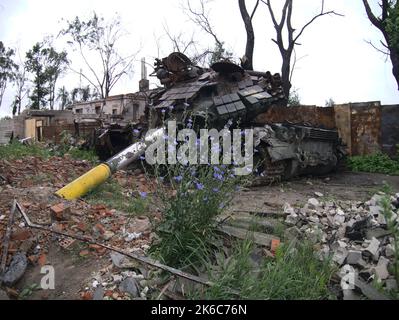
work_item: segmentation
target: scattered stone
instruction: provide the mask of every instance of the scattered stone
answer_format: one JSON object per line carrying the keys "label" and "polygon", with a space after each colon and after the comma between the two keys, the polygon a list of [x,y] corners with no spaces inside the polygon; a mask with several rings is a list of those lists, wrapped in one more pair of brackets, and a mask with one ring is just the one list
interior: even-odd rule
{"label": "scattered stone", "polygon": [[147,231],[151,229],[151,223],[148,217],[144,216],[140,216],[133,219],[132,220],[129,225],[129,231],[132,231],[133,233],[140,234]]}
{"label": "scattered stone", "polygon": [[378,279],[384,280],[388,278],[389,276],[388,268],[389,260],[386,258],[382,256],[379,259],[377,266],[374,269],[376,275]]}
{"label": "scattered stone", "polygon": [[98,286],[94,292],[93,295],[92,300],[103,300],[104,296],[104,290],[102,286]]}
{"label": "scattered stone", "polygon": [[337,213],[334,217],[334,224],[338,226],[341,226],[345,221],[345,216],[338,214]]}
{"label": "scattered stone", "polygon": [[319,197],[323,197],[324,196],[323,193],[319,192],[314,192],[315,195]]}
{"label": "scattered stone", "polygon": [[374,237],[375,238],[380,238],[391,234],[392,233],[388,230],[378,227],[370,229],[369,228],[366,232],[366,237],[369,241],[370,240]]}
{"label": "scattered stone", "polygon": [[110,255],[111,259],[113,263],[116,267],[121,269],[128,268],[133,268],[137,267],[137,263],[133,262],[132,260],[125,256],[119,253],[115,252],[111,252]]}
{"label": "scattered stone", "polygon": [[125,292],[131,295],[132,298],[139,297],[140,295],[140,294],[137,282],[134,278],[130,277],[124,279],[119,286],[119,290],[122,292]]}
{"label": "scattered stone", "polygon": [[385,287],[388,291],[393,290],[397,291],[398,290],[398,286],[397,281],[393,278],[388,278],[390,279],[386,279],[385,283]]}
{"label": "scattered stone", "polygon": [[10,300],[7,294],[4,290],[0,289],[0,301],[9,300]]}
{"label": "scattered stone", "polygon": [[107,232],[106,230],[102,236],[102,238],[106,241],[110,240],[115,234],[113,233],[115,232],[109,231],[107,229]]}
{"label": "scattered stone", "polygon": [[354,290],[348,289],[344,289],[343,292],[343,300],[351,301],[352,300],[362,300],[362,297]]}
{"label": "scattered stone", "polygon": [[369,284],[368,284],[359,278],[357,278],[359,277],[355,278],[355,286],[359,288],[365,296],[371,300],[389,300],[389,298],[377,290],[373,285]]}
{"label": "scattered stone", "polygon": [[353,250],[349,250],[348,253],[346,260],[346,263],[350,265],[357,266],[363,268],[364,268],[368,265],[367,264],[362,257],[362,252],[360,251]]}
{"label": "scattered stone", "polygon": [[21,279],[25,272],[28,264],[28,261],[26,255],[22,253],[16,253],[13,257],[9,266],[4,275],[3,281],[5,285],[11,287]]}
{"label": "scattered stone", "polygon": [[315,198],[311,198],[308,200],[308,204],[312,207],[314,208],[312,209],[318,209],[320,206],[320,202]]}
{"label": "scattered stone", "polygon": [[333,255],[332,260],[335,262],[340,266],[344,264],[346,257],[347,259],[348,252],[345,248],[339,247],[339,248],[335,250]]}
{"label": "scattered stone", "polygon": [[380,195],[374,194],[376,195],[373,195],[371,199],[367,202],[365,203],[368,204],[370,206],[374,206],[379,205],[380,201],[382,200],[382,196]]}
{"label": "scattered stone", "polygon": [[375,217],[376,217],[381,214],[382,208],[380,206],[376,205],[374,206],[370,206],[369,209],[370,214],[374,216]]}
{"label": "scattered stone", "polygon": [[378,260],[379,251],[380,241],[373,237],[368,247],[363,251],[366,256],[371,257],[376,261]]}
{"label": "scattered stone", "polygon": [[385,248],[385,256],[388,258],[393,257],[395,254],[395,249],[393,245],[392,244],[388,244]]}
{"label": "scattered stone", "polygon": [[285,202],[283,206],[283,210],[285,214],[286,213],[288,215],[292,215],[296,213],[295,210],[289,203]]}
{"label": "scattered stone", "polygon": [[284,235],[285,239],[288,239],[286,240],[291,241],[295,239],[299,239],[302,238],[302,233],[298,228],[294,226],[295,227],[288,228],[285,230]]}
{"label": "scattered stone", "polygon": [[127,242],[130,242],[141,237],[142,233],[141,232],[139,233],[134,232],[132,233],[127,232],[124,239],[126,243]]}
{"label": "scattered stone", "polygon": [[123,279],[124,278],[120,275],[115,275],[111,276],[113,277],[113,282],[116,283],[120,283]]}

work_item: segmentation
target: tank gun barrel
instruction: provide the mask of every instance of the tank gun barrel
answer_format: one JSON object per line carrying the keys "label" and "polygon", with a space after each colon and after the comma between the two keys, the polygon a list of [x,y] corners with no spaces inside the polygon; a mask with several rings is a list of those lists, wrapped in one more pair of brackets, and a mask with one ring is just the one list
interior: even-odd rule
{"label": "tank gun barrel", "polygon": [[162,127],[148,134],[144,139],[129,146],[103,163],[95,167],[83,175],[73,181],[56,192],[54,193],[58,196],[69,200],[78,198],[86,194],[93,189],[105,182],[112,174],[121,169],[125,168],[134,161],[144,154],[148,146],[154,142],[160,137],[163,137],[165,133],[165,129]]}

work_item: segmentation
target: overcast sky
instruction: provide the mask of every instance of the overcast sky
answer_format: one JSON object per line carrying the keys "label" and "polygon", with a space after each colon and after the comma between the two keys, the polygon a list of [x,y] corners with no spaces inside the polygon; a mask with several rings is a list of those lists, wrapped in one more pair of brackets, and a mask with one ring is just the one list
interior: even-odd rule
{"label": "overcast sky", "polygon": [[[323,106],[330,97],[337,103],[372,101],[378,100],[385,104],[399,104],[399,95],[396,84],[391,72],[391,61],[370,46],[366,41],[371,41],[377,45],[382,38],[378,30],[373,27],[367,18],[361,0],[326,0],[326,10],[334,9],[345,17],[331,16],[322,17],[307,29],[300,41],[302,45],[297,50],[298,63],[293,76],[293,86],[298,89],[302,104],[314,104]],[[123,51],[128,54],[141,50],[137,58],[146,57],[146,62],[153,64],[153,58],[158,55],[157,38],[161,57],[170,53],[171,45],[165,36],[164,27],[166,23],[173,34],[183,32],[188,39],[193,32],[202,47],[213,47],[212,39],[198,30],[181,10],[182,0],[67,0],[0,0],[0,39],[7,47],[19,47],[22,55],[36,43],[48,35],[55,35],[66,24],[62,20],[72,19],[76,16],[86,18],[94,11],[106,18],[112,18],[116,13],[120,15],[124,29],[129,33],[123,44]],[[214,0],[210,7],[210,18],[218,37],[225,41],[226,46],[237,58],[243,56],[245,45],[245,31],[240,15],[237,0]],[[274,36],[274,30],[266,7],[261,4],[254,19],[256,37],[254,63],[254,69],[262,71],[280,72],[281,60],[277,47],[271,40]],[[294,2],[293,25],[298,29],[320,10],[320,0],[302,0]],[[137,91],[140,77],[140,61],[135,62],[135,73],[121,81],[110,94],[128,93]],[[0,108],[0,117],[11,113],[11,103],[14,89],[9,85]],[[75,76],[69,75],[62,78],[58,84],[64,85],[70,90],[79,85],[79,79]],[[275,0],[271,2],[279,13],[282,0]],[[79,66],[79,61],[71,54],[73,66]],[[256,0],[247,0],[248,6],[251,9]],[[63,41],[57,41],[58,49],[64,46]],[[377,11],[377,0],[370,0]],[[157,78],[151,78],[151,82],[155,83]]]}

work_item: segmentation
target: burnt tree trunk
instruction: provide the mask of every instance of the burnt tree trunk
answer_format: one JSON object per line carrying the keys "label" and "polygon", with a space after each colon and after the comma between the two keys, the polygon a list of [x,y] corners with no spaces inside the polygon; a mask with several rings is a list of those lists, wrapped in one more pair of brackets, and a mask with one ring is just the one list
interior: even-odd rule
{"label": "burnt tree trunk", "polygon": [[246,44],[245,54],[241,61],[242,67],[247,70],[253,70],[253,58],[255,39],[254,28],[253,30],[252,20],[259,3],[259,0],[257,1],[255,6],[251,15],[250,16],[247,10],[245,0],[238,0],[241,15],[245,26],[247,39]]}
{"label": "burnt tree trunk", "polygon": [[[276,32],[276,38],[271,40],[278,46],[282,59],[282,66],[281,73],[284,93],[288,102],[291,85],[290,79],[291,77],[291,64],[292,54],[296,44],[298,46],[298,40],[301,36],[307,27],[309,27],[314,21],[323,16],[330,15],[336,15],[343,16],[333,11],[324,11],[324,0],[321,1],[321,9],[320,13],[313,16],[302,28],[298,29],[292,26],[293,0],[285,0],[282,10],[280,21],[278,21],[271,4],[271,0],[262,0],[262,3],[266,4]],[[282,31],[286,28],[287,31],[286,34]]]}
{"label": "burnt tree trunk", "polygon": [[395,49],[390,49],[390,58],[393,66],[392,69],[393,76],[395,77],[397,83],[398,89],[399,91],[399,53],[394,50]]}
{"label": "burnt tree trunk", "polygon": [[292,86],[290,81],[291,67],[291,52],[286,51],[282,56],[282,63],[281,74],[283,89],[285,97],[288,99],[289,97],[290,90]]}

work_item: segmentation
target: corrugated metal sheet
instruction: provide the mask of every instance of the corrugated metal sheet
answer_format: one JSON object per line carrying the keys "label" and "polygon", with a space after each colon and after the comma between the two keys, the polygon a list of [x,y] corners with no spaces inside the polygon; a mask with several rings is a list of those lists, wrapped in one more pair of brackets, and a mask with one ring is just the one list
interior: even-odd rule
{"label": "corrugated metal sheet", "polygon": [[[78,135],[74,124],[65,124],[61,125],[43,126],[43,136],[44,140],[50,140],[56,143],[60,143],[61,137],[62,132],[65,131],[72,135]],[[78,128],[79,136],[83,138],[87,138],[91,136],[96,128],[100,125],[96,123],[79,123]]]}
{"label": "corrugated metal sheet", "polygon": [[264,124],[271,123],[288,122],[296,124],[306,124],[327,129],[331,129],[335,128],[334,108],[330,107],[305,106],[291,107],[280,107],[272,106],[267,112],[262,114],[258,116],[255,120],[257,124]]}
{"label": "corrugated metal sheet", "polygon": [[349,104],[345,104],[343,105],[336,105],[334,106],[335,116],[335,124],[338,131],[339,135],[343,142],[347,147],[347,151],[350,156],[352,153],[352,149],[351,126],[351,109]]}
{"label": "corrugated metal sheet", "polygon": [[372,154],[380,150],[381,150],[381,107],[380,102],[367,102],[363,103],[356,103],[350,104],[351,112],[351,155],[363,155]]}

